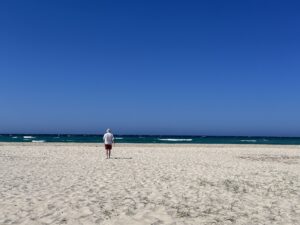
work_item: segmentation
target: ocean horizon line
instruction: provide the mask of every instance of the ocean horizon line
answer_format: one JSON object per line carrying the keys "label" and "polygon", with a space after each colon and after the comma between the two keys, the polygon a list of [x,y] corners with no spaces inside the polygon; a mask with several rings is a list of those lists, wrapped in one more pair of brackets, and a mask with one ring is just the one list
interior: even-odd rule
{"label": "ocean horizon line", "polygon": [[[226,137],[234,137],[261,138],[265,137],[266,138],[300,138],[300,136],[295,136],[275,135],[207,135],[203,134],[198,135],[192,134],[124,134],[114,133],[115,136],[128,136],[128,137],[133,136],[137,136],[158,137],[220,137],[218,138]],[[60,136],[65,136],[69,135],[76,136],[99,136],[104,134],[105,132],[101,133],[0,133],[0,135],[35,135],[40,136],[38,135],[49,136],[55,136],[53,135]]]}

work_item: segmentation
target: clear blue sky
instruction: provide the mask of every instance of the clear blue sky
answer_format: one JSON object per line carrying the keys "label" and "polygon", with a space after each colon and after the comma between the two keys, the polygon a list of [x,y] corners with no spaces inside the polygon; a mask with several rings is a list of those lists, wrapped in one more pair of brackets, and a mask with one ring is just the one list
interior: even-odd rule
{"label": "clear blue sky", "polygon": [[103,1],[20,1],[7,0],[0,3],[0,133],[101,133],[109,126],[114,132],[124,134],[175,134],[300,136],[300,3],[296,1],[239,1],[162,1],[115,1],[111,0]]}

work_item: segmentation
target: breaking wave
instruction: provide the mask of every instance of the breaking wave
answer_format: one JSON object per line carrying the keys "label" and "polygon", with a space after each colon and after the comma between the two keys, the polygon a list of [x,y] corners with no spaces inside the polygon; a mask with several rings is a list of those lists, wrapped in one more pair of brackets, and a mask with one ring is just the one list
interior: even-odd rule
{"label": "breaking wave", "polygon": [[30,136],[23,136],[24,139],[32,139],[36,137]]}
{"label": "breaking wave", "polygon": [[257,140],[239,140],[242,142],[257,142]]}
{"label": "breaking wave", "polygon": [[186,142],[184,141],[188,142],[194,140],[192,139],[174,139],[170,138],[166,139],[162,139],[158,138],[158,140],[162,141],[166,141],[181,142]]}
{"label": "breaking wave", "polygon": [[32,140],[33,143],[41,143],[45,142],[45,140]]}

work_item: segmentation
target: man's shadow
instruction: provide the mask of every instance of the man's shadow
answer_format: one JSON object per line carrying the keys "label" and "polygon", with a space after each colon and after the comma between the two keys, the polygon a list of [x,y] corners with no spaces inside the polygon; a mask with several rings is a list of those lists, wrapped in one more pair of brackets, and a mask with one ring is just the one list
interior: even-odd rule
{"label": "man's shadow", "polygon": [[112,157],[109,159],[132,159],[132,157]]}

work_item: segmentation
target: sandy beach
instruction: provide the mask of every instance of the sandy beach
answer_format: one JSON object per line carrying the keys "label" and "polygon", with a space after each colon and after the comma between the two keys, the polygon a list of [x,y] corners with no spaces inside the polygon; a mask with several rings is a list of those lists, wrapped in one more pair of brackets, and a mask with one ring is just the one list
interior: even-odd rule
{"label": "sandy beach", "polygon": [[112,159],[106,160],[103,147],[99,144],[0,143],[0,213],[0,224],[26,224],[30,225],[47,224],[107,224],[150,224],[154,225],[165,224],[273,224],[292,225],[300,224],[300,146],[250,145],[210,145],[124,144],[116,145],[112,152]]}

